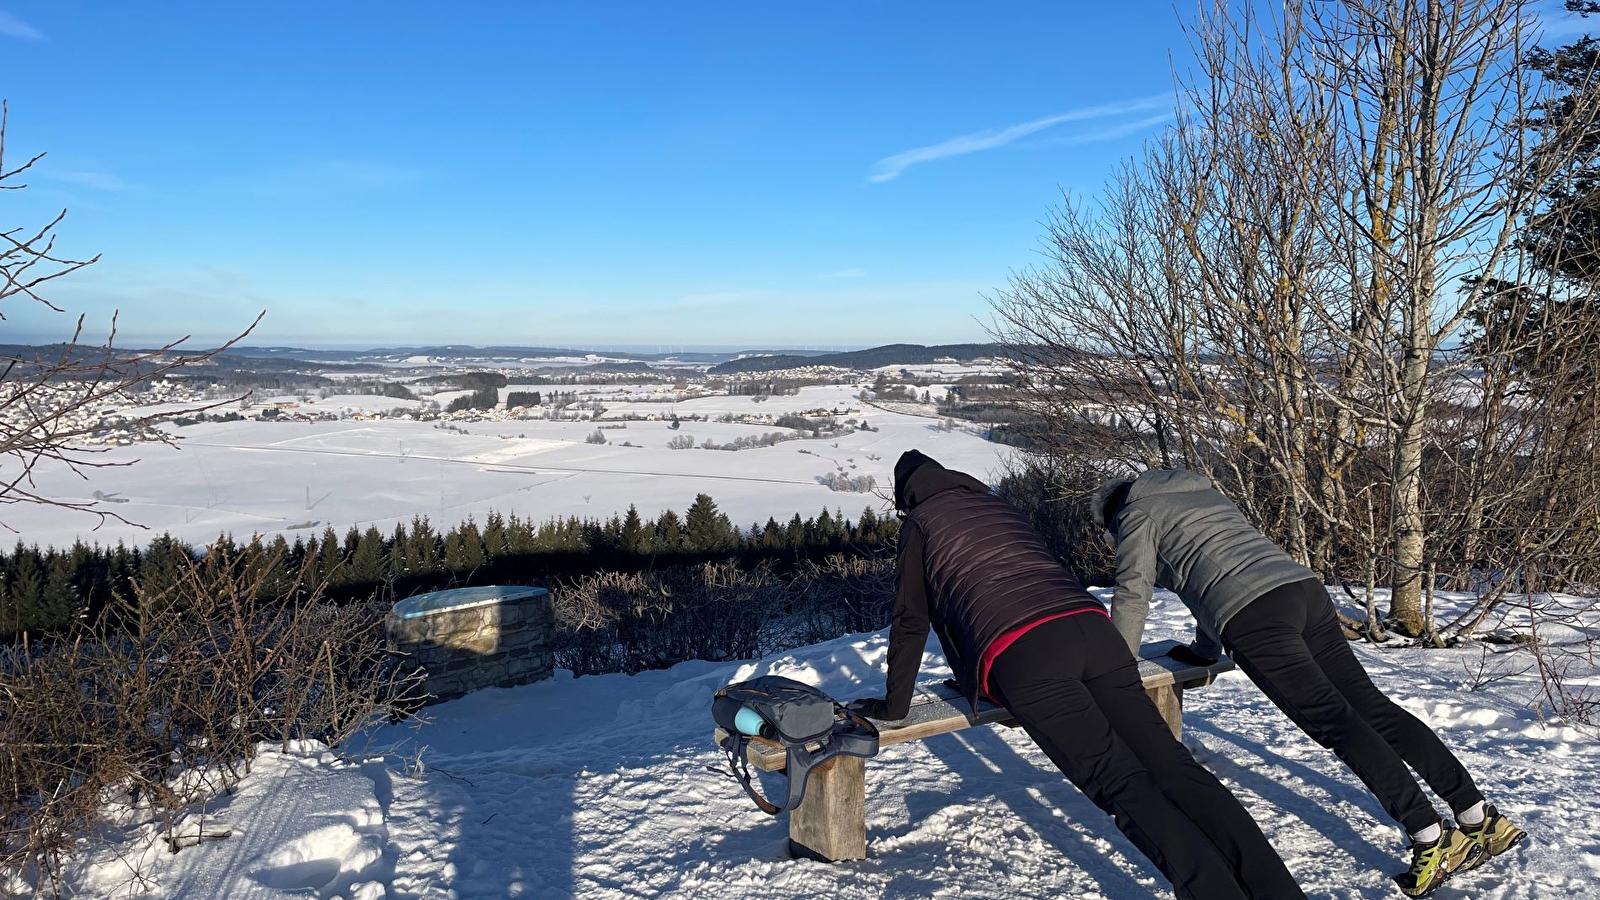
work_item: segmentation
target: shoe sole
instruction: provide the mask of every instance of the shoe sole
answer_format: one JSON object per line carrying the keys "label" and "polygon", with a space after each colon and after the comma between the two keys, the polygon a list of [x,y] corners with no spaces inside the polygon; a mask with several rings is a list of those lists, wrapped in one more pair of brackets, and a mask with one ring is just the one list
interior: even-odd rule
{"label": "shoe sole", "polygon": [[1415,893],[1408,892],[1401,880],[1403,876],[1394,876],[1394,880],[1402,894],[1408,897],[1424,897],[1438,889],[1446,880],[1447,876],[1441,876],[1437,878],[1427,888]]}

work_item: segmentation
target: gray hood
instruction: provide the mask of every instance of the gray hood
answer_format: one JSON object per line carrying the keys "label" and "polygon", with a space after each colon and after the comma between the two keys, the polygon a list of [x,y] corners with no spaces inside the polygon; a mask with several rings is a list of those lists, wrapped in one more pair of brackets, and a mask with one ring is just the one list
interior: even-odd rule
{"label": "gray hood", "polygon": [[1134,480],[1128,496],[1128,503],[1159,494],[1195,492],[1210,490],[1215,486],[1207,476],[1187,470],[1154,469],[1144,472]]}

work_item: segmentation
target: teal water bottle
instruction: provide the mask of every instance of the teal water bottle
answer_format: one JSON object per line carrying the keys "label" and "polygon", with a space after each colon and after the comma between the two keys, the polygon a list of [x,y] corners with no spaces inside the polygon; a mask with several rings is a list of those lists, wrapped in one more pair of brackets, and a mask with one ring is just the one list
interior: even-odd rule
{"label": "teal water bottle", "polygon": [[750,707],[742,707],[735,716],[735,725],[738,730],[746,735],[763,737],[769,739],[773,738],[775,734],[775,729]]}

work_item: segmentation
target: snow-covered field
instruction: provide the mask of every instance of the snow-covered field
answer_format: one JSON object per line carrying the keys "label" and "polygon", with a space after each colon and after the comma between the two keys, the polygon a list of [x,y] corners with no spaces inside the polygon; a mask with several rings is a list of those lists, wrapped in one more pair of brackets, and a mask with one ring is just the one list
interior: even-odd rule
{"label": "snow-covered field", "polygon": [[[111,466],[85,470],[82,478],[58,466],[41,465],[34,475],[35,491],[45,496],[83,501],[101,497],[101,507],[149,530],[109,521],[96,531],[94,516],[49,507],[11,506],[1,520],[29,542],[49,545],[126,540],[140,545],[163,531],[202,546],[226,531],[241,540],[251,535],[376,525],[382,531],[420,514],[445,527],[496,510],[540,521],[557,515],[606,518],[634,504],[646,518],[670,508],[682,513],[698,493],[709,493],[737,527],[836,509],[854,518],[867,506],[886,511],[884,496],[831,490],[818,480],[832,472],[873,476],[885,497],[897,456],[911,447],[982,478],[994,473],[1007,450],[965,430],[942,431],[937,420],[864,407],[851,386],[821,386],[755,403],[748,397],[714,396],[669,404],[639,403],[609,413],[700,415],[713,419],[728,413],[776,416],[811,409],[853,409],[874,428],[833,439],[797,440],[745,450],[668,449],[667,442],[682,436],[722,443],[783,430],[771,425],[684,421],[676,431],[659,421],[593,422],[522,420],[449,423],[467,433],[435,427],[439,423],[396,420],[293,422],[212,422],[171,429],[180,436],[176,448],[151,443],[110,448],[98,458]],[[414,401],[340,395],[307,405],[300,412],[368,412],[415,405]],[[626,426],[603,430],[608,445],[585,443],[601,424]]]}
{"label": "snow-covered field", "polygon": [[[721,761],[711,741],[710,697],[723,684],[771,671],[814,683],[841,699],[882,692],[885,634],[849,636],[751,663],[687,663],[666,671],[575,679],[568,675],[520,688],[487,690],[430,709],[428,725],[384,727],[336,754],[315,746],[265,753],[234,795],[213,806],[206,828],[232,828],[233,837],[170,854],[133,825],[73,861],[71,883],[85,896],[144,896],[182,900],[533,898],[949,898],[1135,900],[1172,894],[1100,811],[1068,784],[1021,732],[990,726],[887,748],[867,765],[868,860],[830,865],[782,858],[786,823],[758,812],[734,783],[707,770]],[[1522,650],[1495,656],[1483,646],[1433,652],[1355,645],[1381,689],[1442,732],[1493,801],[1531,833],[1531,842],[1438,890],[1439,898],[1600,898],[1600,748],[1592,731],[1538,716],[1528,704],[1538,689]],[[1241,674],[1231,673],[1185,699],[1186,742],[1253,813],[1311,898],[1396,898],[1388,877],[1404,859],[1401,836],[1347,769],[1288,722]],[[1186,614],[1171,595],[1157,595],[1147,640],[1188,636]],[[924,678],[943,672],[936,642],[930,642]],[[1507,676],[1481,685],[1483,669]]]}

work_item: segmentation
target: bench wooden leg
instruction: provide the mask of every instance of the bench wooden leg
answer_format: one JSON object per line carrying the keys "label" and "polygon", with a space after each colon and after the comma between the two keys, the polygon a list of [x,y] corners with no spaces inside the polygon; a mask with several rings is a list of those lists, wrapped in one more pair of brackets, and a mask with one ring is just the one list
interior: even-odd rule
{"label": "bench wooden leg", "polygon": [[866,858],[866,844],[864,808],[864,780],[865,760],[860,757],[840,756],[811,771],[802,803],[789,812],[789,843],[792,856],[830,862]]}
{"label": "bench wooden leg", "polygon": [[1182,688],[1174,684],[1148,689],[1147,692],[1168,725],[1175,739],[1182,740],[1182,705],[1181,700]]}

